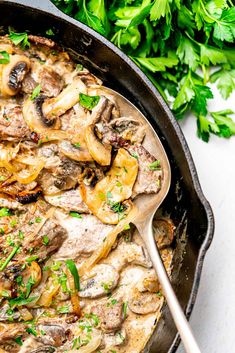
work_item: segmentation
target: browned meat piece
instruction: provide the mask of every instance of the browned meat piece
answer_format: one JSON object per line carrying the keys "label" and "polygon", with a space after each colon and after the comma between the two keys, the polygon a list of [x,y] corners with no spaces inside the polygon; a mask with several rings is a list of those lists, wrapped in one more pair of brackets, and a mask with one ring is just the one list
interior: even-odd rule
{"label": "browned meat piece", "polygon": [[21,107],[18,105],[9,105],[7,106],[1,106],[0,117],[0,135],[1,139],[12,140],[16,140],[21,139],[30,138],[30,131],[23,118]]}
{"label": "browned meat piece", "polygon": [[23,206],[17,201],[16,201],[12,198],[11,197],[4,194],[0,193],[0,207],[4,207],[9,209],[16,210],[18,209],[19,210],[23,209]]}
{"label": "browned meat piece", "polygon": [[58,95],[62,89],[64,85],[64,82],[62,78],[59,74],[49,67],[42,67],[39,72],[38,78],[40,86],[41,86],[41,90],[46,96],[50,97],[54,97]]}
{"label": "browned meat piece", "polygon": [[34,43],[36,44],[40,44],[45,45],[51,48],[53,48],[55,46],[55,42],[52,40],[44,37],[33,35],[28,35],[28,37],[29,41]]}
{"label": "browned meat piece", "polygon": [[102,304],[98,304],[95,306],[91,308],[91,312],[96,315],[97,315],[100,321],[100,326],[103,331],[108,332],[116,331],[120,329],[123,321],[123,312],[122,307],[123,309],[123,303],[119,301],[117,303],[113,304],[107,305],[107,302]]}
{"label": "browned meat piece", "polygon": [[22,191],[16,195],[16,200],[22,204],[26,204],[30,203],[35,202],[37,201],[40,195],[42,195],[42,189],[40,187],[36,187],[35,189],[30,191],[26,190]]}
{"label": "browned meat piece", "polygon": [[[71,189],[75,187],[82,172],[81,166],[76,162],[65,157],[62,157],[59,161],[60,164],[58,166],[50,168],[50,173],[44,170],[40,175],[38,181],[43,190],[44,193],[48,195],[58,193],[58,192]],[[49,167],[49,162],[48,165]]]}
{"label": "browned meat piece", "polygon": [[27,74],[24,79],[22,83],[22,90],[23,92],[28,94],[32,94],[33,90],[36,88],[37,84],[37,83],[33,78],[31,75],[32,74]]}
{"label": "browned meat piece", "polygon": [[68,232],[68,236],[59,250],[55,256],[58,258],[67,259],[75,259],[82,254],[90,254],[96,250],[103,241],[107,235],[113,228],[112,226],[104,224],[95,217],[96,216],[84,214],[79,218],[67,216],[60,211],[56,211],[55,214],[56,217],[61,226]]}
{"label": "browned meat piece", "polygon": [[140,144],[143,140],[145,135],[144,127],[136,120],[132,118],[122,117],[120,118],[112,119],[109,124],[103,124],[102,122],[95,125],[98,131],[101,136],[103,142],[111,144],[116,148],[128,146],[129,143],[136,143]]}
{"label": "browned meat piece", "polygon": [[[22,230],[25,237],[22,243],[22,249],[28,256],[37,255],[41,260],[46,258],[60,248],[66,238],[67,234],[64,228],[63,228],[54,220],[48,219],[37,234],[31,235],[29,229],[30,225],[26,226],[29,233],[28,234],[23,227]],[[46,235],[46,241],[44,240]],[[26,235],[29,234],[29,236]]]}
{"label": "browned meat piece", "polygon": [[[158,165],[156,158],[149,153],[142,145],[131,145],[127,148],[129,153],[137,159],[139,164],[139,169],[137,179],[134,185],[133,192],[134,196],[144,193],[148,194],[152,193],[156,193],[160,190],[161,186],[162,171],[160,164]],[[156,162],[157,165],[155,166],[151,163]]]}
{"label": "browned meat piece", "polygon": [[46,143],[48,144],[43,144],[38,150],[38,155],[45,163],[45,164],[44,168],[49,169],[56,168],[61,163],[58,150],[58,145],[54,143]]}
{"label": "browned meat piece", "polygon": [[83,201],[81,197],[81,195],[79,189],[74,189],[76,190],[70,190],[62,192],[61,193],[57,195],[45,196],[45,200],[53,206],[62,208],[66,211],[75,211],[81,213],[90,213],[89,209]]}
{"label": "browned meat piece", "polygon": [[154,232],[154,236],[157,243],[159,249],[162,249],[170,245],[172,242],[174,238],[174,233],[175,227],[173,223],[170,219],[164,218],[160,219],[154,219],[153,224]]}
{"label": "browned meat piece", "polygon": [[[8,304],[4,304],[6,305],[1,306],[0,317],[0,322],[9,322],[11,320],[19,320],[21,315],[20,314],[18,311],[10,311],[11,308],[10,307]],[[9,337],[10,334],[12,334],[12,332],[8,333],[6,331],[5,335]],[[1,329],[0,331],[0,341],[1,339]],[[17,327],[15,332],[19,331]]]}
{"label": "browned meat piece", "polygon": [[37,181],[36,183],[35,181],[28,184],[22,184],[18,182],[14,182],[10,184],[7,183],[7,179],[6,181],[2,183],[1,187],[1,191],[7,194],[12,195],[14,196],[19,194],[22,192],[29,192],[34,189],[37,185]]}
{"label": "browned meat piece", "polygon": [[51,345],[57,347],[62,346],[66,341],[66,335],[65,330],[61,325],[51,324],[46,324],[46,323],[38,326],[39,332],[43,332],[44,334],[39,336],[38,340],[44,344],[45,345]]}

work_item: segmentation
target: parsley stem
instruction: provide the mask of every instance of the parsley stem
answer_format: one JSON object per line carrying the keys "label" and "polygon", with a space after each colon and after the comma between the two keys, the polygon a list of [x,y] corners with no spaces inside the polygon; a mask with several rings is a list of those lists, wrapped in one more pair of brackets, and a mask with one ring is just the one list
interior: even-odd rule
{"label": "parsley stem", "polygon": [[14,256],[18,250],[20,246],[18,245],[16,245],[13,249],[12,251],[7,258],[3,264],[1,265],[0,270],[1,271],[3,271],[8,264]]}

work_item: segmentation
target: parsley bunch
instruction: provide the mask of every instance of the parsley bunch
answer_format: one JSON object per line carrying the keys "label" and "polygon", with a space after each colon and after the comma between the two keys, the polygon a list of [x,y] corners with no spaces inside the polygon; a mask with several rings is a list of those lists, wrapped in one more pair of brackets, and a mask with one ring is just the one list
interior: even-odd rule
{"label": "parsley bunch", "polygon": [[54,4],[67,14],[83,22],[109,39],[131,57],[134,62],[140,67],[154,84],[172,109],[177,119],[182,119],[188,111],[193,112],[197,119],[198,136],[208,142],[211,133],[225,137],[235,134],[235,124],[231,117],[232,111],[228,109],[221,112],[209,113],[207,101],[214,97],[208,83],[215,83],[223,98],[227,99],[235,88],[235,0],[112,0],[108,1],[102,0],[53,0]]}

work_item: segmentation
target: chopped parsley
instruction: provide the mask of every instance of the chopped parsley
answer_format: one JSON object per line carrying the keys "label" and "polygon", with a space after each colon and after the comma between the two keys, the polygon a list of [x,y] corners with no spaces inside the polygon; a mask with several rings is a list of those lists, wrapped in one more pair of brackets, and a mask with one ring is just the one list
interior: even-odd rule
{"label": "chopped parsley", "polygon": [[74,279],[74,283],[75,287],[79,292],[80,290],[80,279],[77,269],[76,264],[72,261],[74,260],[69,259],[65,261],[67,267],[71,273]]}
{"label": "chopped parsley", "polygon": [[128,302],[124,302],[123,305],[123,318],[125,321],[127,314],[127,310]]}
{"label": "chopped parsley", "polygon": [[138,160],[139,157],[137,153],[133,152],[132,151],[132,155],[131,153],[132,157],[133,157]]}
{"label": "chopped parsley", "polygon": [[30,327],[26,328],[26,332],[28,332],[28,333],[33,335],[33,336],[37,337],[37,332],[34,325],[33,325]]}
{"label": "chopped parsley", "polygon": [[78,142],[79,143],[75,143],[72,145],[76,148],[80,148],[81,146],[82,145]]}
{"label": "chopped parsley", "polygon": [[44,235],[42,239],[42,241],[43,245],[47,246],[49,243],[49,239],[47,235]]}
{"label": "chopped parsley", "polygon": [[8,301],[10,306],[23,306],[36,300],[40,297],[36,296],[35,296],[33,297],[25,298],[19,297],[12,299],[11,299]]}
{"label": "chopped parsley", "polygon": [[155,170],[159,170],[161,168],[160,161],[158,160],[155,161],[149,164],[149,169],[155,171]]}
{"label": "chopped parsley", "polygon": [[11,216],[11,212],[8,208],[4,207],[0,209],[0,217],[2,217]]}
{"label": "chopped parsley", "polygon": [[34,100],[37,96],[38,98],[38,94],[39,95],[41,90],[41,86],[39,85],[37,85],[34,89],[30,97],[31,100]]}
{"label": "chopped parsley", "polygon": [[65,306],[61,306],[57,308],[57,313],[62,314],[66,314],[70,312],[69,305],[63,305]]}
{"label": "chopped parsley", "polygon": [[23,336],[18,336],[20,337],[16,337],[14,340],[19,346],[23,346],[22,337]]}
{"label": "chopped parsley", "polygon": [[94,323],[94,326],[98,326],[100,321],[97,315],[96,315],[92,313],[88,314],[85,314],[85,318],[92,319]]}
{"label": "chopped parsley", "polygon": [[81,64],[77,64],[76,67],[77,72],[78,71],[82,71],[83,69],[83,65]]}
{"label": "chopped parsley", "polygon": [[98,103],[100,99],[100,96],[91,96],[81,93],[79,95],[79,101],[80,105],[89,110],[92,110]]}
{"label": "chopped parsley", "polygon": [[58,277],[58,281],[61,286],[62,292],[64,293],[68,293],[69,291],[67,285],[67,277],[65,273],[63,271],[62,274]]}
{"label": "chopped parsley", "polygon": [[55,35],[55,34],[51,28],[49,28],[45,33],[47,34],[45,35],[51,36]]}
{"label": "chopped parsley", "polygon": [[21,247],[18,245],[16,245],[11,252],[7,258],[4,262],[0,267],[0,271],[3,271],[11,260],[15,255],[19,249]]}
{"label": "chopped parsley", "polygon": [[23,240],[24,238],[24,234],[20,229],[18,235],[18,236],[20,240]]}
{"label": "chopped parsley", "polygon": [[71,211],[70,210],[69,215],[75,218],[82,219],[82,216],[77,212]]}
{"label": "chopped parsley", "polygon": [[27,47],[30,47],[30,44],[28,40],[28,34],[26,32],[20,33],[13,32],[12,30],[9,30],[9,39],[16,45],[20,44],[23,50],[24,49]]}
{"label": "chopped parsley", "polygon": [[10,62],[10,58],[9,54],[5,51],[0,51],[0,64],[6,64]]}
{"label": "chopped parsley", "polygon": [[41,223],[42,222],[42,218],[38,217],[36,217],[35,220],[36,223]]}

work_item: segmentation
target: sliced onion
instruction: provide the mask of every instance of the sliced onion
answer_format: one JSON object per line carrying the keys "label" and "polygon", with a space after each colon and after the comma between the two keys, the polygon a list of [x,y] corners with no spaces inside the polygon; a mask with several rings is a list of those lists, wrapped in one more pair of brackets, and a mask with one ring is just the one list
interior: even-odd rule
{"label": "sliced onion", "polygon": [[88,149],[90,154],[97,163],[103,166],[107,166],[110,165],[111,159],[111,152],[112,148],[111,145],[105,145],[101,143],[95,135],[93,126],[91,125],[86,127],[85,134],[85,138],[87,146]]}
{"label": "sliced onion", "polygon": [[74,313],[80,316],[81,315],[80,300],[79,302],[78,292],[76,288],[75,289],[74,279],[70,271],[66,268],[65,270],[68,281],[70,292],[71,290],[71,301]]}
{"label": "sliced onion", "polygon": [[24,184],[28,184],[35,180],[36,179],[43,168],[45,164],[45,163],[41,161],[38,165],[35,166],[31,166],[27,169],[19,171],[21,172],[14,173],[14,177],[19,183]]}
{"label": "sliced onion", "polygon": [[37,305],[44,307],[49,307],[51,304],[53,299],[56,295],[58,292],[60,288],[60,284],[53,283],[51,280],[51,283],[48,284],[48,289],[45,289],[45,290],[42,294],[40,298],[37,302]]}
{"label": "sliced onion", "polygon": [[100,331],[92,329],[92,335],[91,339],[88,343],[88,344],[79,348],[79,350],[75,349],[69,350],[68,349],[67,353],[76,353],[79,351],[79,353],[91,353],[97,350],[97,349],[100,345],[101,344],[102,336]]}
{"label": "sliced onion", "polygon": [[33,316],[27,308],[18,308],[18,310],[20,313],[21,317],[23,320],[24,321],[29,321],[33,319]]}
{"label": "sliced onion", "polygon": [[124,230],[125,226],[132,222],[135,220],[137,215],[138,215],[137,209],[134,205],[132,209],[125,219],[121,220],[117,225],[107,236],[104,241],[90,257],[82,263],[81,267],[79,267],[79,272],[80,276],[83,276],[89,272],[95,264],[96,264],[103,258],[107,257],[113,246],[117,238],[118,234]]}
{"label": "sliced onion", "polygon": [[[81,195],[84,202],[95,216],[100,219],[103,223],[110,224],[117,224],[119,220],[119,216],[118,213],[113,212],[108,203],[116,203],[121,202],[130,198],[132,193],[132,189],[136,179],[138,171],[138,161],[133,157],[124,149],[120,148],[114,160],[111,168],[103,179],[100,180],[93,189],[87,186],[82,182],[80,186]],[[125,212],[126,215],[130,210],[132,204],[128,204],[129,208]],[[107,193],[110,193],[111,197],[108,200]]]}

